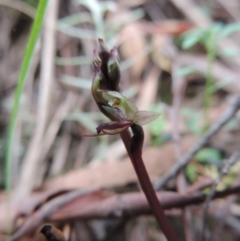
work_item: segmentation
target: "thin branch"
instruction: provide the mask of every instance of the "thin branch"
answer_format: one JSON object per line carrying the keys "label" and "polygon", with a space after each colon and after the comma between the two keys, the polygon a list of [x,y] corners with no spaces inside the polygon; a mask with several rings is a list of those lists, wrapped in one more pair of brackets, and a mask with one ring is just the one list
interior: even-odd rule
{"label": "thin branch", "polygon": [[26,220],[22,226],[8,241],[16,241],[26,234],[35,229],[45,221],[46,219],[60,208],[73,200],[78,197],[82,197],[86,195],[91,194],[95,191],[92,190],[76,190],[56,198],[50,201],[44,205],[43,206],[39,211],[33,214]]}
{"label": "thin branch", "polygon": [[[98,218],[96,219],[109,218],[125,218],[134,217],[138,215],[152,214],[150,207],[144,193],[136,192],[131,192],[133,193],[122,194],[111,196],[106,198],[102,200],[98,200],[95,204],[90,204],[87,210],[84,206],[80,207],[77,200],[73,203],[67,205],[71,208],[65,208],[62,212],[61,208],[56,212],[49,216],[49,221],[56,221],[73,219],[78,218],[85,219]],[[187,207],[191,205],[198,205],[203,203],[206,199],[208,195],[201,193],[196,193],[192,195],[186,194],[181,194],[173,192],[157,192],[158,200],[162,203],[162,207],[166,210],[176,208],[180,208]],[[239,193],[240,189],[240,184],[233,187],[223,191],[219,191],[215,193],[212,199],[222,198],[231,195]]]}
{"label": "thin branch", "polygon": [[172,169],[159,180],[155,185],[155,189],[158,190],[162,188],[169,180],[177,175],[188,163],[195,154],[208,142],[211,137],[215,134],[232,118],[239,109],[240,107],[240,97],[238,96],[233,99],[232,103],[224,115],[215,123],[214,123],[210,129],[203,137],[195,146],[192,150],[191,150],[184,156],[180,159],[178,163],[174,165]]}
{"label": "thin branch", "polygon": [[[86,209],[86,205],[81,205],[82,196],[95,195],[94,192],[100,192],[93,190],[86,191],[80,190],[75,190],[52,199],[51,199],[26,219],[23,225],[14,235],[9,241],[13,241],[18,239],[36,228],[44,222],[49,221],[60,221],[72,219],[85,219],[122,218],[130,218],[139,215],[152,214],[149,204],[144,193],[136,192],[115,195],[100,199],[90,202]],[[158,199],[162,204],[163,209],[166,210],[176,208],[183,208],[192,205],[197,205],[203,203],[208,196],[202,193],[197,193],[192,195],[186,194],[181,194],[173,192],[157,192]],[[236,194],[240,192],[240,184],[233,187],[223,191],[215,192],[215,193],[212,199],[221,198],[231,195]],[[78,201],[79,198],[80,204]]]}

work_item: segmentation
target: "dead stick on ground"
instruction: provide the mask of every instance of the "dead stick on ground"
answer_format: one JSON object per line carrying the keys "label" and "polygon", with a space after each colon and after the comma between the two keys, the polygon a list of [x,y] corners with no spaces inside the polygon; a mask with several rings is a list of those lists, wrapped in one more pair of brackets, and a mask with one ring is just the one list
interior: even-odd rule
{"label": "dead stick on ground", "polygon": [[[79,218],[83,219],[98,218],[125,218],[137,216],[137,215],[150,214],[151,212],[149,205],[145,196],[143,193],[134,193],[122,194],[111,196],[102,200],[97,200],[97,203],[91,203],[87,209],[84,207],[80,207],[77,202],[78,209],[68,209],[67,213],[61,210],[65,205],[69,205],[72,201],[76,199],[86,195],[92,195],[96,190],[83,191],[85,190],[75,190],[52,199],[45,204],[27,219],[22,226],[13,236],[9,241],[13,241],[18,239],[33,230],[45,221],[62,221],[62,220]],[[157,197],[162,203],[163,209],[182,208],[191,205],[195,205],[203,203],[206,199],[207,195],[200,193],[190,195],[188,194],[180,194],[172,192],[158,192]],[[212,199],[221,198],[234,194],[240,193],[240,184],[233,187],[223,191],[215,192],[215,193]]]}
{"label": "dead stick on ground", "polygon": [[[92,204],[87,210],[83,206],[80,210],[80,208],[76,211],[75,209],[70,212],[69,208],[67,213],[64,211],[62,214],[61,208],[56,212],[49,217],[48,221],[59,221],[69,219],[79,218],[83,219],[98,218],[123,218],[134,217],[139,215],[152,214],[148,203],[146,198],[144,194],[139,192],[132,193],[122,194],[111,196],[102,200],[98,200],[96,204]],[[207,199],[207,195],[200,193],[196,193],[191,195],[187,194],[180,194],[172,192],[157,192],[157,197],[161,202],[164,209],[165,210],[176,208],[181,208],[186,207],[192,205],[197,205],[202,203]],[[222,198],[230,195],[237,194],[240,190],[240,184],[230,188],[222,191],[215,192],[213,199]],[[49,201],[52,202],[53,200]]]}
{"label": "dead stick on ground", "polygon": [[194,155],[208,142],[210,138],[228,122],[235,114],[239,109],[240,107],[240,97],[235,97],[232,102],[232,103],[224,115],[214,124],[212,126],[210,129],[203,137],[195,146],[192,150],[182,157],[178,163],[174,165],[172,169],[159,180],[155,185],[155,189],[158,190],[162,188],[170,179],[176,176],[179,172],[181,170],[185,167]]}
{"label": "dead stick on ground", "polygon": [[55,212],[61,207],[78,197],[83,196],[90,194],[94,192],[93,190],[75,190],[54,199],[45,204],[39,211],[33,214],[26,220],[22,226],[8,241],[16,241],[26,234],[35,229],[40,225],[51,215]]}

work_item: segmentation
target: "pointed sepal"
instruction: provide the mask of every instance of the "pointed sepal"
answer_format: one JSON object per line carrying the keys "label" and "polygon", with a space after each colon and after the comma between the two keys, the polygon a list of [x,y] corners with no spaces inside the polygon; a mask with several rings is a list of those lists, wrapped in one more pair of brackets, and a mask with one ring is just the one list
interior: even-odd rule
{"label": "pointed sepal", "polygon": [[134,117],[133,122],[139,125],[143,125],[147,124],[151,122],[160,116],[160,113],[156,112],[146,111],[140,111],[136,112]]}

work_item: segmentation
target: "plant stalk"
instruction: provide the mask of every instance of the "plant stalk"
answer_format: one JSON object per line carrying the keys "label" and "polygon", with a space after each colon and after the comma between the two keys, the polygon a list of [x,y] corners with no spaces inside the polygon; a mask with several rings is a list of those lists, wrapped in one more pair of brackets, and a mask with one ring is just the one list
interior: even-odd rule
{"label": "plant stalk", "polygon": [[[129,130],[126,130],[122,132],[121,131],[120,135],[122,139],[132,163],[138,178],[139,182],[144,193],[145,194],[151,209],[162,231],[166,237],[168,241],[178,241],[178,240],[165,214],[162,206],[156,195],[155,190],[154,190],[148,174],[142,158],[141,153],[142,146],[138,149],[139,145],[136,149],[131,149],[131,142],[133,141],[134,136],[132,137],[131,138]],[[143,132],[139,134],[143,136],[141,137],[137,136],[135,140],[140,140],[142,138],[142,143],[144,138]]]}

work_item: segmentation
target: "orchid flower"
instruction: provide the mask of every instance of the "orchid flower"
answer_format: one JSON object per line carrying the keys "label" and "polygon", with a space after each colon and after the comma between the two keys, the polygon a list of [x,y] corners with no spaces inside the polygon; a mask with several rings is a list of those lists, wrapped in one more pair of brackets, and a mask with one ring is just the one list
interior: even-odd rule
{"label": "orchid flower", "polygon": [[[139,111],[135,104],[134,104],[123,95],[120,92],[120,78],[121,78],[119,65],[116,56],[116,48],[109,51],[105,46],[103,40],[99,39],[99,48],[98,55],[93,62],[95,74],[92,85],[92,94],[98,107],[103,114],[108,117],[111,121],[107,123],[102,123],[96,128],[97,134],[87,136],[91,136],[120,134],[122,140],[125,146],[139,180],[141,187],[144,192],[150,206],[160,226],[168,241],[178,241],[176,236],[169,223],[167,218],[164,213],[163,207],[159,201],[153,188],[142,158],[142,150],[144,139],[144,132],[141,126],[152,121],[158,117],[160,113],[144,111]],[[130,127],[133,133],[130,133],[128,129]]]}
{"label": "orchid flower", "polygon": [[138,125],[144,125],[152,121],[157,118],[160,114],[155,112],[145,111],[139,111],[136,105],[129,100],[123,95],[119,91],[120,71],[116,56],[116,50],[115,48],[109,51],[105,47],[102,40],[99,41],[100,47],[99,56],[93,61],[94,69],[95,73],[92,85],[92,94],[99,108],[111,121],[111,122],[100,124],[96,129],[98,134],[90,135],[84,135],[86,136],[111,135],[118,134],[125,130],[129,127],[134,123]]}
{"label": "orchid flower", "polygon": [[[102,107],[106,110],[106,112],[111,113],[115,112],[117,117],[118,121],[115,121],[103,124],[97,127],[97,132],[100,133],[102,132],[108,134],[110,134],[105,132],[109,128],[111,128],[111,134],[118,134],[122,131],[129,127],[134,123],[139,125],[143,125],[147,124],[157,118],[160,114],[160,113],[153,112],[147,111],[139,111],[136,105],[133,103],[120,93],[115,91],[99,90],[97,91],[102,94],[102,96],[105,101],[107,101],[107,105]],[[112,125],[117,127],[116,130],[112,129]]]}

